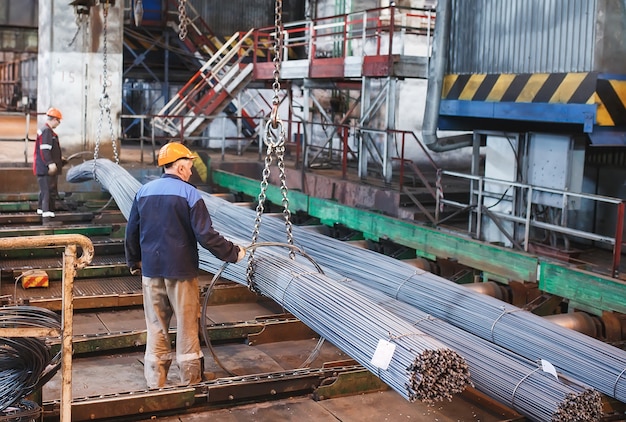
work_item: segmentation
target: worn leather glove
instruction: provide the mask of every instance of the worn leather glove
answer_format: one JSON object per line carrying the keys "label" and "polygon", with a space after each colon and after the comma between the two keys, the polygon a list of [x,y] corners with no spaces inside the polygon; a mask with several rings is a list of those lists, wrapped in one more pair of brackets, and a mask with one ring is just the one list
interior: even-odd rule
{"label": "worn leather glove", "polygon": [[141,262],[140,262],[135,265],[131,267],[130,268],[130,274],[133,275],[137,276],[142,274],[141,269]]}
{"label": "worn leather glove", "polygon": [[235,262],[239,262],[243,260],[246,254],[246,250],[243,246],[239,246],[238,244],[239,251],[237,257],[237,261]]}
{"label": "worn leather glove", "polygon": [[54,176],[57,172],[57,167],[56,163],[51,163],[49,164],[48,165],[48,175]]}

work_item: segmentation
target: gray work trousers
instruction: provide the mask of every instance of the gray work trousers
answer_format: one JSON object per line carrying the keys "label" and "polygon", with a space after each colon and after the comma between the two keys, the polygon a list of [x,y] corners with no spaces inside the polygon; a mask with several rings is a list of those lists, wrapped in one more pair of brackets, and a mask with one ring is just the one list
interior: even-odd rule
{"label": "gray work trousers", "polygon": [[202,363],[203,357],[199,340],[198,323],[200,311],[198,282],[197,278],[185,280],[175,279],[142,277],[143,296],[147,333],[144,368],[144,375],[149,388],[159,388],[165,386],[168,371],[174,357],[168,332],[172,316],[176,316],[176,348],[175,357],[180,370],[180,381],[182,385],[187,385],[202,382]]}
{"label": "gray work trousers", "polygon": [[55,203],[58,198],[58,175],[44,175],[42,176],[37,176],[40,191],[38,199],[38,208],[45,212],[50,211],[55,211]]}

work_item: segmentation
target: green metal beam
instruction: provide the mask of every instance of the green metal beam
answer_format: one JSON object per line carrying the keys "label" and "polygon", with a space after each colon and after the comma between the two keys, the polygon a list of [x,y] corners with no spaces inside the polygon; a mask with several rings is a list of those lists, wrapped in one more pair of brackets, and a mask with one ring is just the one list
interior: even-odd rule
{"label": "green metal beam", "polygon": [[[299,210],[319,219],[324,224],[329,225],[340,224],[363,233],[364,237],[376,241],[384,239],[415,249],[417,255],[432,259],[436,257],[456,260],[460,263],[479,270],[502,282],[510,280],[526,282],[538,282],[540,289],[544,292],[567,298],[579,308],[599,315],[604,311],[614,311],[626,313],[626,285],[622,281],[572,268],[565,264],[541,260],[537,257],[526,253],[484,243],[455,234],[360,209],[350,207],[330,200],[310,197],[300,192],[289,191],[290,210]],[[225,188],[252,196],[257,196],[259,189],[258,181],[218,170],[214,170],[213,179],[215,183]],[[280,204],[282,197],[277,186],[269,185],[267,191],[267,199]]]}
{"label": "green metal beam", "polygon": [[[257,199],[260,192],[260,181],[244,177],[231,173],[219,170],[214,170],[212,174],[212,179],[214,183],[220,186],[228,188],[233,191],[240,192]],[[289,208],[291,212],[302,211],[307,212],[309,196],[298,191],[290,190],[288,192]],[[278,187],[269,184],[266,193],[266,197],[267,201],[277,204],[282,204],[282,193]]]}
{"label": "green metal beam", "polygon": [[[133,348],[146,345],[146,334],[144,330],[130,332],[106,334],[94,336],[75,336],[73,340],[73,354],[77,355]],[[226,323],[207,327],[207,333],[210,339],[217,342],[232,341],[239,341],[245,339],[250,335],[260,333],[265,327],[275,325],[281,323],[281,321],[274,321],[266,322],[261,321],[257,322],[248,322]],[[56,342],[51,345],[51,349],[53,353],[57,353],[62,345]],[[170,332],[170,341],[175,342],[175,331]]]}
{"label": "green metal beam", "polygon": [[[535,282],[538,259],[530,255],[464,238],[435,229],[424,227],[410,222],[347,206],[330,200],[311,197],[300,192],[289,191],[290,211],[299,210],[319,219],[324,224],[329,225],[340,224],[363,233],[365,238],[377,241],[383,238],[414,249],[419,256],[447,258],[454,259],[463,264],[495,274],[506,279]],[[258,181],[234,174],[214,169],[213,176],[214,183],[231,190],[253,196],[257,195],[259,190]],[[267,199],[280,204],[282,197],[279,187],[270,184],[267,189]]]}
{"label": "green metal beam", "polygon": [[107,225],[93,225],[85,226],[72,225],[68,226],[50,226],[32,227],[10,228],[0,230],[0,237],[10,237],[33,236],[49,235],[68,234],[82,234],[88,236],[110,236],[114,231],[114,227]]}
{"label": "green metal beam", "polygon": [[30,211],[30,204],[26,202],[0,202],[0,212],[7,213],[11,212],[26,211]]}
{"label": "green metal beam", "polygon": [[570,299],[570,305],[575,303],[578,308],[601,316],[603,311],[613,311],[626,313],[626,283],[621,280],[607,277],[549,262],[541,262],[539,272],[540,280],[538,286],[542,291]]}

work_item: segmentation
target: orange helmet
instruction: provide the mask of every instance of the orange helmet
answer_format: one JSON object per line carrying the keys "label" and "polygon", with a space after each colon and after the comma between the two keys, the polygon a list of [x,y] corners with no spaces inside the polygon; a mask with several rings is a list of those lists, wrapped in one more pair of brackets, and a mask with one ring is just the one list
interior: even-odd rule
{"label": "orange helmet", "polygon": [[57,109],[52,107],[50,108],[49,108],[46,114],[48,116],[56,118],[60,120],[62,119],[62,115],[60,111]]}
{"label": "orange helmet", "polygon": [[166,144],[160,149],[158,157],[158,166],[163,166],[172,163],[181,158],[192,159],[198,157],[192,153],[189,149],[180,143],[176,142],[172,142],[167,144]]}

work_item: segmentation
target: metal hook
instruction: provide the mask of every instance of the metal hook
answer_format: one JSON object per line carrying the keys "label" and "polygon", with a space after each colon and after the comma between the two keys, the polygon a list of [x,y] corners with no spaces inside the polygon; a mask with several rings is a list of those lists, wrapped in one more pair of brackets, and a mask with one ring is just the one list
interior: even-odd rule
{"label": "metal hook", "polygon": [[283,145],[285,141],[283,125],[282,121],[279,118],[276,122],[276,126],[272,126],[272,121],[271,119],[267,121],[266,127],[265,136],[263,141],[268,148],[274,148],[279,147]]}
{"label": "metal hook", "polygon": [[272,109],[270,113],[270,122],[273,129],[277,129],[279,124],[278,109],[278,104],[274,103],[276,104],[273,104]]}

